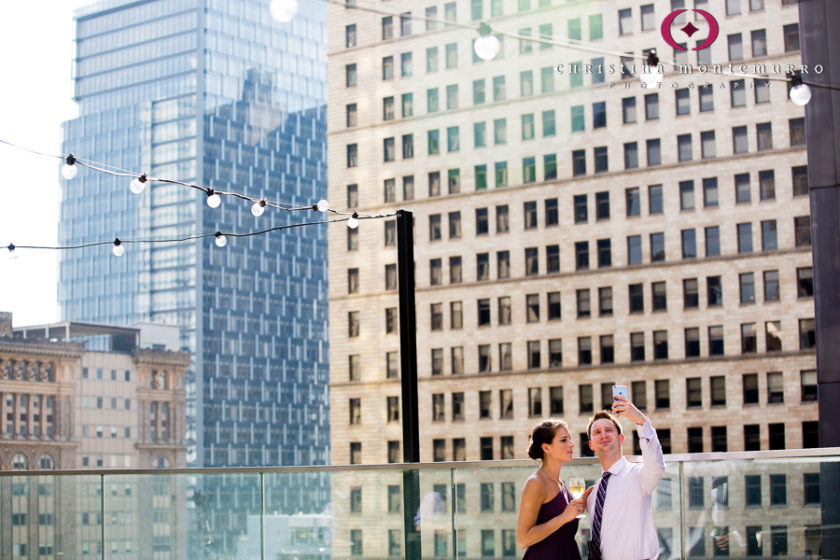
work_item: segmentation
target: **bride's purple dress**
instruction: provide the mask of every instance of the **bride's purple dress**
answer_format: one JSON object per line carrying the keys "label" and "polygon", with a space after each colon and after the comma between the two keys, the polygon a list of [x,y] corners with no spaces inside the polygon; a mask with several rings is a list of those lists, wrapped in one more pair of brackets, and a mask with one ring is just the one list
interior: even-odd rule
{"label": "bride's purple dress", "polygon": [[[522,560],[582,560],[575,538],[579,523],[579,519],[575,519],[564,525],[543,540],[528,547],[525,552]],[[560,491],[551,501],[543,503],[538,514],[537,524],[544,523],[563,512],[572,498],[567,488],[563,485]]]}

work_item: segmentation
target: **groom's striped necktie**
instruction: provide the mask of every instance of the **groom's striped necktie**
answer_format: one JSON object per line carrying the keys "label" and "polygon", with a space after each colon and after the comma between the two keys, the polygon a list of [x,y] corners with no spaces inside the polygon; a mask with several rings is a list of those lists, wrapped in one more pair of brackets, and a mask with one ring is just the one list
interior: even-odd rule
{"label": "groom's striped necktie", "polygon": [[591,540],[600,550],[601,538],[601,526],[604,503],[609,479],[612,473],[605,471],[601,478],[597,493],[597,497],[591,524]]}

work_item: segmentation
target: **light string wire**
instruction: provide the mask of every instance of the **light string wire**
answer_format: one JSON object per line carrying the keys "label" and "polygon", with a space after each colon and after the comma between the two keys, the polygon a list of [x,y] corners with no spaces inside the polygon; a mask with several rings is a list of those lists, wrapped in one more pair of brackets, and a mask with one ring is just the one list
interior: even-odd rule
{"label": "light string wire", "polygon": [[[208,195],[216,194],[220,196],[228,196],[255,203],[266,203],[263,205],[287,211],[311,211],[316,209],[316,204],[304,206],[295,205],[291,203],[278,201],[272,201],[262,198],[257,198],[232,191],[224,191],[178,180],[154,176],[144,173],[140,173],[123,170],[107,164],[94,163],[80,156],[73,154],[65,156],[41,152],[0,138],[0,143],[15,148],[41,156],[63,160],[73,157],[73,166],[77,164],[90,170],[118,177],[135,178],[143,177],[147,182],[156,182],[177,185],[201,191]],[[382,217],[378,215],[365,214],[329,208],[325,211],[341,215],[351,215],[355,214],[357,218],[368,217]]]}
{"label": "light string wire", "polygon": [[[497,35],[528,41],[536,43],[568,48],[574,50],[606,55],[622,58],[630,58],[642,61],[644,66],[649,66],[649,55],[629,52],[622,52],[612,51],[581,40],[569,39],[564,40],[553,37],[524,35],[514,32],[491,26],[492,31]],[[480,25],[466,24],[444,19],[430,18],[420,15],[411,14],[410,19],[473,31],[479,33]],[[319,0],[325,3],[375,14],[404,18],[402,14],[367,6],[355,5],[347,5],[345,1],[339,0]],[[764,74],[745,72],[731,72],[722,74],[739,77],[745,77],[782,82],[790,82],[790,77],[776,77],[769,74]],[[673,61],[659,59],[657,49],[653,48],[653,52],[658,63],[650,67],[654,68],[659,65],[670,66],[672,70],[677,70],[684,66]],[[840,84],[821,84],[803,80],[802,83],[810,86],[840,90]],[[707,67],[725,67],[730,65],[711,63]]]}
{"label": "light string wire", "polygon": [[[176,243],[213,237],[223,237],[242,238],[267,234],[273,232],[308,226],[341,222],[351,223],[358,220],[390,218],[396,216],[397,212],[373,214],[361,213],[355,211],[326,208],[324,212],[343,217],[283,225],[250,232],[219,231],[174,238],[123,239],[117,236],[113,240],[101,241],[72,245],[16,245],[10,242],[5,248],[10,252],[19,249],[72,250],[107,245],[119,246],[125,244],[153,244]],[[258,199],[232,191],[221,191],[195,184],[177,180],[134,173],[105,164],[89,162],[74,155],[64,156],[42,152],[0,138],[0,144],[22,150],[37,155],[66,161],[71,165],[78,164],[93,171],[120,177],[144,177],[145,181],[172,184],[203,191],[209,196],[213,194],[230,196],[255,203],[259,203],[286,211],[319,211],[318,204],[306,206],[298,206],[287,203]]]}

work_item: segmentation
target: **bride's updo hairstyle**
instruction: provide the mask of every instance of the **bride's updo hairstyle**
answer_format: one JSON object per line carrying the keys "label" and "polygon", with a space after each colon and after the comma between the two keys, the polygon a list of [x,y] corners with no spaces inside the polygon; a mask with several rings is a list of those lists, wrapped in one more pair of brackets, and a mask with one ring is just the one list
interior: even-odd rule
{"label": "bride's updo hairstyle", "polygon": [[528,449],[528,456],[535,460],[544,460],[544,452],[542,448],[542,444],[551,444],[559,428],[569,429],[567,423],[561,420],[551,419],[542,422],[533,429],[530,438],[530,443]]}

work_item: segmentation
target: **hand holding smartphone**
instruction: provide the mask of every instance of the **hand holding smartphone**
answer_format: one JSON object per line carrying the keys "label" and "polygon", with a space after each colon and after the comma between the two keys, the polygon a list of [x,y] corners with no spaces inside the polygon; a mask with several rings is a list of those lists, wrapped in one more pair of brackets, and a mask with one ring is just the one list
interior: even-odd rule
{"label": "hand holding smartphone", "polygon": [[614,397],[620,396],[624,396],[623,397],[629,400],[629,394],[628,387],[623,385],[612,385],[612,393],[614,401],[618,400]]}

